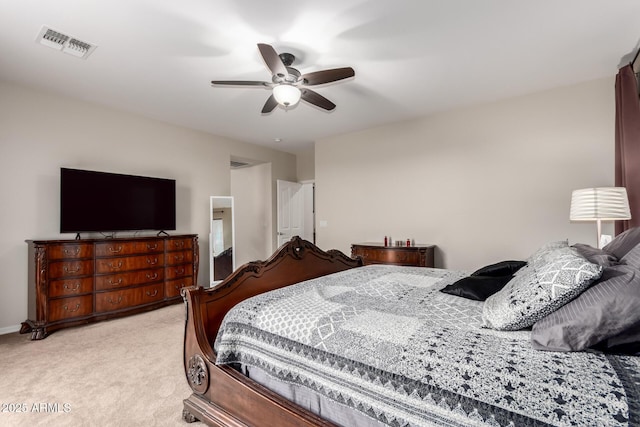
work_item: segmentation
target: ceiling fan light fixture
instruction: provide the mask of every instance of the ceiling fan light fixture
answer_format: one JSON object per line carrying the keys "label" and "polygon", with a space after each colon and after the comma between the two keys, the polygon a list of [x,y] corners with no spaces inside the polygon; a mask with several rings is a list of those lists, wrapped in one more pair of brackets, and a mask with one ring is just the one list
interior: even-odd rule
{"label": "ceiling fan light fixture", "polygon": [[258,42],[258,48],[265,63],[272,75],[271,82],[261,81],[217,80],[211,81],[212,86],[236,86],[273,88],[261,111],[261,114],[269,114],[280,104],[286,109],[294,106],[302,99],[306,102],[327,111],[332,111],[337,105],[308,87],[332,83],[354,77],[356,72],[350,67],[346,67],[322,70],[303,74],[291,66],[295,57],[291,54],[285,53],[278,55],[274,48],[270,45]]}
{"label": "ceiling fan light fixture", "polygon": [[291,107],[296,105],[299,101],[301,97],[301,93],[300,89],[295,86],[288,84],[279,84],[273,88],[273,93],[274,97],[278,103],[286,107]]}

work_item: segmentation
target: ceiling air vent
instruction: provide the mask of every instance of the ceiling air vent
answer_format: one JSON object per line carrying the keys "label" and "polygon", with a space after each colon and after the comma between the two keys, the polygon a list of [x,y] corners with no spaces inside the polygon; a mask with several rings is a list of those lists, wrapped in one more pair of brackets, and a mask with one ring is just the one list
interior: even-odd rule
{"label": "ceiling air vent", "polygon": [[47,27],[43,26],[38,35],[35,41],[41,44],[83,59],[86,59],[93,51],[97,46],[90,43],[86,42]]}
{"label": "ceiling air vent", "polygon": [[230,163],[230,167],[233,168],[239,168],[247,166],[250,166],[250,163],[249,163],[238,161],[231,160]]}

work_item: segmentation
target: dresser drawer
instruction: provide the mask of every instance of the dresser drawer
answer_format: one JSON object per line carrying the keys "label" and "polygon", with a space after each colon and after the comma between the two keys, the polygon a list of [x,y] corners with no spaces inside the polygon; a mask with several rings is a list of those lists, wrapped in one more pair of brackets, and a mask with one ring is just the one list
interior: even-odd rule
{"label": "dresser drawer", "polygon": [[55,297],[79,295],[86,293],[91,293],[93,290],[93,277],[86,277],[84,278],[71,278],[59,280],[54,280],[50,282],[49,291],[49,297]]}
{"label": "dresser drawer", "polygon": [[420,254],[415,251],[410,251],[398,249],[386,250],[364,249],[362,253],[363,258],[369,262],[374,263],[388,263],[397,264],[418,265],[420,258]]}
{"label": "dresser drawer", "polygon": [[168,298],[176,297],[181,295],[180,292],[183,287],[188,287],[193,285],[193,281],[192,277],[187,277],[179,280],[175,280],[167,281],[165,287],[165,297]]}
{"label": "dresser drawer", "polygon": [[164,265],[164,254],[153,254],[147,255],[124,257],[104,258],[96,259],[96,274],[124,272],[148,268],[156,266],[160,266]]}
{"label": "dresser drawer", "polygon": [[193,272],[193,264],[182,264],[184,265],[179,265],[168,267],[166,268],[165,277],[170,280],[180,278],[192,276]]}
{"label": "dresser drawer", "polygon": [[179,252],[173,252],[167,253],[166,258],[166,263],[169,265],[174,265],[187,263],[191,263],[193,259],[193,251],[181,251]]}
{"label": "dresser drawer", "polygon": [[96,276],[96,290],[108,290],[158,281],[162,281],[164,278],[164,268],[157,268],[155,269],[141,270],[135,272],[107,275]]}
{"label": "dresser drawer", "polygon": [[93,312],[92,300],[92,296],[90,295],[58,299],[49,301],[49,321],[53,322],[59,320],[89,315]]}
{"label": "dresser drawer", "polygon": [[125,242],[120,242],[116,241],[104,243],[96,243],[96,257],[107,257],[121,255],[126,255],[156,252],[164,252],[164,242],[161,240],[153,240],[151,241]]}
{"label": "dresser drawer", "polygon": [[89,260],[83,261],[58,261],[49,263],[49,280],[66,277],[75,277],[93,274],[93,262]]}
{"label": "dresser drawer", "polygon": [[168,239],[166,242],[168,251],[171,251],[187,249],[192,249],[192,243],[193,243],[192,239]]}
{"label": "dresser drawer", "polygon": [[48,259],[51,260],[68,259],[93,258],[93,244],[73,244],[66,244],[52,245],[47,248]]}
{"label": "dresser drawer", "polygon": [[379,244],[369,243],[363,244],[352,244],[352,257],[361,257],[365,265],[372,264],[387,264],[407,266],[430,267],[434,267],[434,245],[416,245],[407,247],[401,246],[384,246]]}
{"label": "dresser drawer", "polygon": [[100,313],[124,309],[162,300],[164,298],[163,283],[156,284],[130,289],[115,291],[96,293],[96,312]]}

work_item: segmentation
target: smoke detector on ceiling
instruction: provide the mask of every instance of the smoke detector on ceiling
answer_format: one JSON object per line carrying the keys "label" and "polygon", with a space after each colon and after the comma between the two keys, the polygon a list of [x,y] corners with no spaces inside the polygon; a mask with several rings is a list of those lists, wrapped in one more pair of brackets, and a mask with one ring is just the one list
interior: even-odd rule
{"label": "smoke detector on ceiling", "polygon": [[97,46],[91,43],[84,41],[78,39],[47,27],[48,26],[43,26],[36,39],[36,42],[82,59],[86,59],[95,49]]}

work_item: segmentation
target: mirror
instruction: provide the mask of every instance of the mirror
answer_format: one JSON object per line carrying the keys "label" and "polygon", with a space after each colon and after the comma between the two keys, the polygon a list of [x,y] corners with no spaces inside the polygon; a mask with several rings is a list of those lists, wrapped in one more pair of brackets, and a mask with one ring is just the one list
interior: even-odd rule
{"label": "mirror", "polygon": [[210,196],[210,224],[211,228],[210,235],[210,282],[212,286],[217,283],[223,280],[235,270],[235,254],[234,250],[235,242],[233,206],[233,197],[225,196]]}

